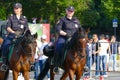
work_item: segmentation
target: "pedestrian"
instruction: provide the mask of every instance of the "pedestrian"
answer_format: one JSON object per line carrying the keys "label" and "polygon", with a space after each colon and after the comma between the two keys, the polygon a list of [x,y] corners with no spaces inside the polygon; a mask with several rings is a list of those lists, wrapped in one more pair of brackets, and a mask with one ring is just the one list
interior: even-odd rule
{"label": "pedestrian", "polygon": [[62,66],[63,60],[64,55],[65,57],[63,48],[66,49],[64,47],[66,46],[64,46],[67,41],[68,40],[69,40],[74,33],[79,29],[77,28],[81,28],[81,26],[79,20],[75,17],[73,17],[73,16],[75,12],[75,10],[73,6],[70,6],[66,8],[66,16],[59,19],[59,20],[56,25],[56,30],[58,34],[58,38],[56,42],[55,55],[54,59],[55,58],[54,62],[55,60],[54,64],[55,68],[54,67],[54,72],[58,72],[58,67]]}
{"label": "pedestrian", "polygon": [[100,76],[99,69],[99,62],[100,64],[99,59],[99,54],[101,47],[100,43],[99,42],[98,35],[97,34],[93,34],[93,45],[92,52],[93,50],[92,59],[92,64],[95,62],[96,67],[95,65],[96,70],[95,68],[96,72],[95,70],[95,75],[96,77]]}
{"label": "pedestrian", "polygon": [[116,71],[116,62],[118,50],[118,42],[116,41],[116,37],[113,35],[111,38],[111,42],[110,46],[111,50],[111,57],[112,61],[113,71]]}
{"label": "pedestrian", "polygon": [[[107,64],[106,62],[107,71],[109,71],[109,59],[111,52],[109,51],[107,51]],[[110,40],[109,35],[106,35],[105,37],[105,41],[106,39],[109,44],[110,46]]]}
{"label": "pedestrian", "polygon": [[[89,38],[86,49],[87,57],[87,66],[89,69],[90,70],[91,70],[92,62],[92,47],[93,49],[92,45],[93,39],[91,38]],[[89,79],[90,77],[90,72],[87,72],[85,75],[85,79]]]}
{"label": "pedestrian", "polygon": [[12,14],[8,17],[6,27],[8,34],[7,38],[4,40],[2,47],[2,55],[3,63],[1,67],[2,68],[4,69],[8,67],[7,64],[7,60],[8,62],[7,57],[8,59],[9,48],[11,44],[12,41],[14,41],[12,40],[16,38],[17,35],[17,37],[26,31],[29,30],[28,25],[28,23],[26,17],[22,15],[22,4],[20,3],[15,3],[14,6],[14,14]]}
{"label": "pedestrian", "polygon": [[107,61],[107,51],[110,52],[110,46],[107,40],[105,40],[105,37],[103,33],[100,37],[100,40],[99,41],[101,45],[101,48],[99,54],[99,60],[100,62],[99,65],[100,63],[99,68],[100,72],[100,76],[107,77],[107,75],[106,70],[107,72],[107,65],[106,67]]}

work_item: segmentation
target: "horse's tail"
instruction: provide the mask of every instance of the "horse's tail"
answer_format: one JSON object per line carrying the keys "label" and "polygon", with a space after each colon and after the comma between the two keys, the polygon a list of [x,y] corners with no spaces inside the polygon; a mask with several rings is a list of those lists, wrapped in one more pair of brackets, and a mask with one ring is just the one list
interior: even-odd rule
{"label": "horse's tail", "polygon": [[9,69],[7,69],[7,71],[5,73],[4,80],[8,80],[9,74]]}
{"label": "horse's tail", "polygon": [[50,64],[49,59],[47,59],[44,64],[43,67],[43,69],[39,75],[38,74],[37,80],[44,80],[45,77],[49,70],[50,66]]}

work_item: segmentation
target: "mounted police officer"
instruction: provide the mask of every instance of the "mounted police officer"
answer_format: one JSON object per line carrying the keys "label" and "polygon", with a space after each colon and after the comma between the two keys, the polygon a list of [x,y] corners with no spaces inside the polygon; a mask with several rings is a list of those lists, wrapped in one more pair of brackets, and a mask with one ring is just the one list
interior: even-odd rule
{"label": "mounted police officer", "polygon": [[2,51],[3,65],[2,64],[1,69],[5,70],[7,67],[8,69],[7,64],[7,60],[9,51],[9,47],[11,44],[11,43],[13,40],[14,39],[18,36],[22,34],[23,33],[25,33],[23,32],[29,29],[28,27],[28,23],[26,17],[22,15],[22,4],[20,3],[15,3],[14,6],[14,14],[13,14],[9,16],[7,21],[6,28],[8,32],[8,35],[4,41],[2,47]]}
{"label": "mounted police officer", "polygon": [[73,6],[70,6],[66,8],[66,16],[61,18],[60,19],[57,23],[56,28],[57,31],[59,36],[58,37],[56,44],[55,55],[55,62],[54,66],[55,64],[54,72],[58,72],[58,67],[62,65],[63,61],[62,61],[64,54],[63,50],[61,49],[63,49],[66,42],[78,29],[79,28],[81,27],[79,20],[75,17],[73,17],[75,10]]}

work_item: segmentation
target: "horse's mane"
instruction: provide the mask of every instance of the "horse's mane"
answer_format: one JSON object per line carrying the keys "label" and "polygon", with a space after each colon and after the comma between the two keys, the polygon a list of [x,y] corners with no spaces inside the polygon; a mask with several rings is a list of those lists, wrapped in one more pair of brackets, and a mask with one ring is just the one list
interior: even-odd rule
{"label": "horse's mane", "polygon": [[69,45],[70,43],[70,48],[72,48],[78,44],[78,40],[81,38],[84,38],[85,36],[85,31],[81,26],[73,35],[71,39]]}
{"label": "horse's mane", "polygon": [[30,39],[31,33],[29,30],[25,32],[19,37],[18,37],[15,43],[15,45],[17,45],[26,40],[27,38],[28,41],[32,39]]}

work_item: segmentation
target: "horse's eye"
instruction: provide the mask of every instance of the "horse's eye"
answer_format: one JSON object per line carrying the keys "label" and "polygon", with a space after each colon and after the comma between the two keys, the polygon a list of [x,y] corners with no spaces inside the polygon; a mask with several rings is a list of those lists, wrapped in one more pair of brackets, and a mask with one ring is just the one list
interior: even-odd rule
{"label": "horse's eye", "polygon": [[83,42],[84,41],[87,39],[83,38]]}

